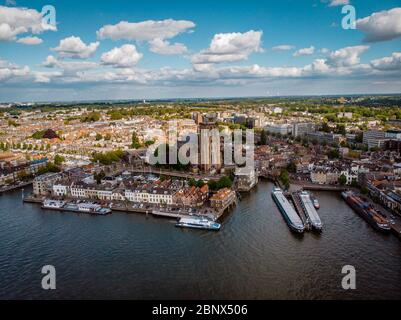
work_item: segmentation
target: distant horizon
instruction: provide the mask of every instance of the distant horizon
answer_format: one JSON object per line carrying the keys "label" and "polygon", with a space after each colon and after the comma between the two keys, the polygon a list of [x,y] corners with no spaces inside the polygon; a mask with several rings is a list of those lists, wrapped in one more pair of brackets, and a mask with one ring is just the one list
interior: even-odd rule
{"label": "distant horizon", "polygon": [[343,97],[357,97],[380,96],[389,96],[394,97],[401,96],[401,92],[399,93],[365,93],[357,94],[359,93],[347,94],[326,94],[304,95],[291,95],[269,96],[243,96],[199,97],[195,97],[191,98],[187,97],[159,98],[148,98],[138,99],[134,98],[130,99],[109,99],[111,100],[103,99],[94,100],[92,99],[73,100],[39,101],[8,101],[0,102],[0,104],[26,104],[30,103],[35,104],[63,104],[86,103],[97,103],[101,102],[106,103],[111,103],[120,102],[124,103],[135,102],[161,102],[165,101],[169,102],[176,101],[182,101],[197,100],[201,101],[224,100],[234,100],[259,99],[292,98],[309,98],[319,97],[323,98],[328,97],[328,98]]}

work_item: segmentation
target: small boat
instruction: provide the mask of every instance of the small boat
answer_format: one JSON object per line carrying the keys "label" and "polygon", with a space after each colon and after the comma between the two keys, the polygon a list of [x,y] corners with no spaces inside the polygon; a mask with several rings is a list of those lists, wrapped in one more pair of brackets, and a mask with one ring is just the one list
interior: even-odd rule
{"label": "small boat", "polygon": [[320,209],[320,205],[317,198],[315,198],[311,193],[310,197],[312,201],[315,208],[316,209]]}
{"label": "small boat", "polygon": [[220,230],[221,226],[221,224],[207,218],[199,217],[182,217],[184,218],[180,218],[178,222],[176,223],[176,227],[183,227],[201,229],[212,230],[216,231]]}

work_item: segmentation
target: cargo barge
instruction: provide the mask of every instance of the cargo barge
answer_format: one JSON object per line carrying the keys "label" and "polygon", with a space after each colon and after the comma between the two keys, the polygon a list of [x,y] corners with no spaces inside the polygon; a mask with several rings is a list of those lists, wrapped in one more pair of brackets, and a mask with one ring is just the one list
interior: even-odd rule
{"label": "cargo barge", "polygon": [[351,191],[345,191],[341,193],[343,198],[350,207],[364,219],[374,228],[379,231],[385,233],[389,233],[391,229],[390,223],[386,216],[379,211],[374,208],[367,200],[357,195]]}
{"label": "cargo barge", "polygon": [[299,233],[304,233],[305,227],[301,219],[298,215],[293,207],[285,196],[283,192],[280,188],[275,187],[272,192],[272,197],[286,222],[292,231]]}
{"label": "cargo barge", "polygon": [[311,196],[308,191],[304,191],[300,192],[299,197],[301,201],[302,206],[307,217],[313,228],[318,231],[322,231],[323,225],[314,205],[314,201],[313,201]]}

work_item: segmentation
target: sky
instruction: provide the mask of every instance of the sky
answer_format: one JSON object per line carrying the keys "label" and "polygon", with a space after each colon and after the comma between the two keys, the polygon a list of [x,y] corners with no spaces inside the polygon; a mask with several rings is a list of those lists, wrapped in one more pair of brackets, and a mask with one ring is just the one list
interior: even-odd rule
{"label": "sky", "polygon": [[[29,0],[0,0],[0,102],[7,102],[187,98],[272,96],[289,95],[329,95],[382,93],[401,93],[401,4],[399,0],[301,0],[171,1],[123,1]],[[356,15],[353,29],[343,29],[342,22],[346,14],[341,13],[345,5],[352,5]],[[47,5],[53,6],[55,15],[50,11],[41,11]]]}

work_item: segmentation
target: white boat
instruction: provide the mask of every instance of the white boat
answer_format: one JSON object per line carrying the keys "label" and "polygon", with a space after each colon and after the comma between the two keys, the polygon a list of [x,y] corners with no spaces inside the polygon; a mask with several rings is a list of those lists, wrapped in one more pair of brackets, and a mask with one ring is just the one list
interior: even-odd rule
{"label": "white boat", "polygon": [[209,219],[201,217],[183,217],[177,222],[176,226],[179,227],[184,227],[200,229],[215,230],[220,230],[221,226],[221,224]]}
{"label": "white boat", "polygon": [[42,204],[42,208],[49,209],[59,209],[63,208],[66,203],[65,201],[57,200],[45,199]]}

